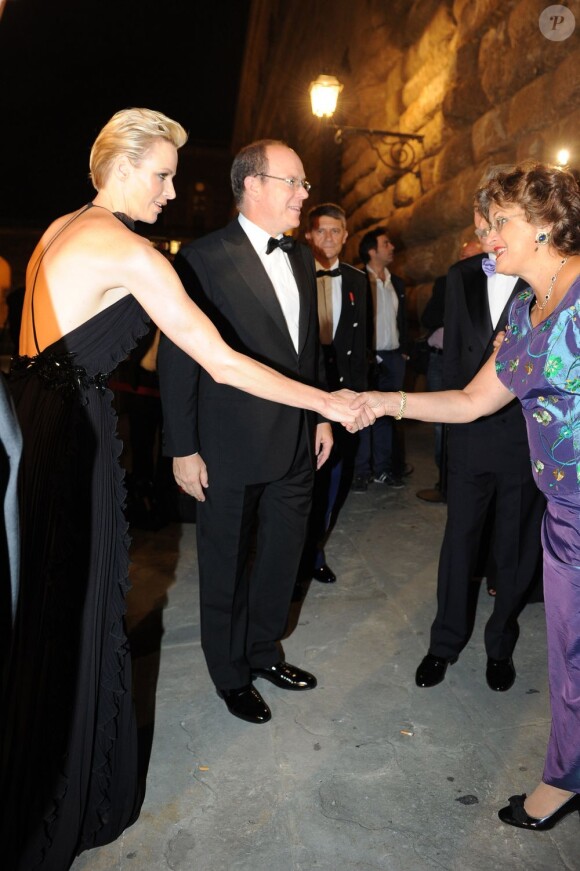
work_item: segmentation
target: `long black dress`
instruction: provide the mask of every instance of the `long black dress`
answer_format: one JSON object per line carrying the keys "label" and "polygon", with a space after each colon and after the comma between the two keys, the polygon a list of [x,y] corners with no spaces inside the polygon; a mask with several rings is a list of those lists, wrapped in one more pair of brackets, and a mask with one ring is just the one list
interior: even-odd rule
{"label": "long black dress", "polygon": [[15,358],[10,381],[24,441],[21,475],[22,545],[21,586],[10,667],[10,681],[3,699],[0,800],[2,804],[0,855],[7,871],[66,871],[80,852],[112,841],[138,817],[141,798],[138,790],[136,729],[131,693],[131,663],[123,622],[128,581],[128,539],[123,507],[125,494],[119,458],[121,446],[116,434],[116,419],[104,373],[112,371],[148,329],[148,317],[132,296],[126,296],[31,358]]}

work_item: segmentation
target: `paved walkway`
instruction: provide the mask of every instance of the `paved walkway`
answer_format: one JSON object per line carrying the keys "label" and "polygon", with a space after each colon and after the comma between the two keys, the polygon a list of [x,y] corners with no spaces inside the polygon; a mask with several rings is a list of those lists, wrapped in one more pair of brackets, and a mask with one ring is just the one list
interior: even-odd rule
{"label": "paved walkway", "polygon": [[407,453],[416,470],[403,492],[372,485],[366,494],[350,494],[326,554],[340,581],[333,586],[312,583],[300,611],[293,614],[294,630],[285,643],[286,658],[316,673],[320,684],[313,692],[289,693],[261,680],[258,685],[274,714],[269,725],[251,725],[230,716],[209,681],[200,647],[194,527],[173,525],[155,533],[136,533],[129,621],[135,658],[135,685],[142,736],[152,740],[146,797],[140,819],[115,844],[80,856],[73,871],[391,871],[580,871],[580,832],[575,815],[547,833],[524,832],[501,825],[496,813],[511,793],[532,789],[541,774],[549,725],[543,604],[528,605],[521,618],[521,635],[514,658],[519,678],[507,694],[492,693],[486,685],[483,627],[493,602],[482,588],[473,639],[440,687],[419,690],[414,683],[415,668],[426,651],[434,607],[436,568],[446,508],[417,500],[415,491],[433,485],[432,432],[428,425],[407,423]]}

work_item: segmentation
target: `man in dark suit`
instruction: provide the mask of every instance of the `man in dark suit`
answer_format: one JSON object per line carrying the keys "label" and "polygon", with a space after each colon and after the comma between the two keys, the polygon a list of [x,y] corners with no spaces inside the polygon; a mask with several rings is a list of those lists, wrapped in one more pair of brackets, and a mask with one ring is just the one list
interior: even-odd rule
{"label": "man in dark suit", "polygon": [[[359,245],[359,257],[365,265],[368,284],[368,343],[372,354],[371,369],[371,387],[381,391],[398,391],[403,387],[407,355],[407,325],[404,280],[388,271],[393,259],[394,247],[384,227],[378,227],[364,235]],[[360,433],[355,466],[354,490],[358,492],[366,491],[369,480],[397,489],[404,487],[402,477],[408,472],[404,459],[402,439],[395,431],[396,425],[391,417],[380,417],[373,426]]]}
{"label": "man in dark suit", "polygon": [[[197,531],[201,610],[201,640],[210,675],[231,713],[249,722],[262,723],[270,719],[271,712],[251,680],[260,676],[287,690],[307,690],[316,686],[316,677],[284,661],[279,642],[286,628],[288,613],[306,535],[315,467],[324,464],[332,447],[332,428],[307,412],[257,398],[217,382],[163,336],[160,346],[158,363],[164,418],[164,453],[174,457],[174,474],[179,485],[198,499]],[[310,188],[298,155],[281,141],[263,140],[243,148],[234,160],[231,173],[232,189],[240,215],[223,229],[184,247],[173,264],[190,295],[206,311],[230,346],[290,376],[315,385],[323,382],[318,331],[314,261],[309,248],[282,234],[299,226],[302,206]]]}
{"label": "man in dark suit", "polygon": [[[335,203],[325,203],[310,209],[308,216],[308,228],[305,235],[314,255],[316,267],[320,337],[324,357],[326,381],[331,391],[346,388],[358,391],[365,390],[367,385],[367,346],[366,342],[367,298],[367,285],[364,273],[338,259],[348,236],[345,211]],[[316,475],[308,539],[305,554],[305,574],[308,570],[314,579],[324,583],[334,583],[337,577],[327,564],[323,547],[346,482],[347,488],[352,476],[357,439],[342,427],[332,425],[334,443],[330,459]]]}
{"label": "man in dark suit", "polygon": [[[431,629],[429,652],[416,671],[416,684],[422,687],[431,687],[443,681],[448,664],[455,662],[469,638],[471,630],[469,587],[477,563],[481,538],[489,511],[494,511],[491,544],[492,568],[496,589],[493,611],[486,625],[484,638],[487,655],[486,679],[490,689],[506,692],[513,684],[516,675],[511,656],[519,634],[517,619],[535,579],[541,556],[540,529],[545,503],[532,478],[525,424],[520,405],[515,401],[499,412],[468,424],[449,425],[447,443],[447,493],[448,517],[440,556],[437,587],[438,611]],[[455,263],[448,272],[446,286],[443,367],[443,389],[461,389],[467,385],[492,354],[495,335],[505,327],[511,301],[525,285],[521,279],[495,274],[495,258],[480,254]],[[483,217],[475,212],[475,224],[484,252],[491,252],[486,242],[489,229]]]}

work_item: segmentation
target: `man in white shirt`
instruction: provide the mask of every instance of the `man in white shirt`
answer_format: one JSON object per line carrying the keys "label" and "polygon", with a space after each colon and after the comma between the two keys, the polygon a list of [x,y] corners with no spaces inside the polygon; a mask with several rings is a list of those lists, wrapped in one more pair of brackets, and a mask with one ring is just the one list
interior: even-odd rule
{"label": "man in white shirt", "polygon": [[[367,340],[372,358],[370,382],[373,389],[384,391],[396,391],[403,388],[407,355],[407,322],[405,304],[405,288],[403,280],[388,270],[394,256],[394,247],[385,228],[379,227],[364,235],[359,246],[359,256],[365,266],[368,283],[368,303],[369,319]],[[377,420],[374,426],[360,433],[355,468],[353,488],[356,492],[365,492],[369,480],[398,489],[404,486],[402,478],[406,471],[401,437],[395,431],[396,425],[391,417],[382,417]]]}
{"label": "man in white shirt", "polygon": [[[316,677],[284,661],[280,641],[284,633],[305,540],[315,468],[327,461],[332,445],[332,427],[309,412],[263,400],[216,382],[191,359],[163,336],[160,345],[158,363],[164,420],[164,453],[173,457],[176,480],[198,499],[197,528],[201,616],[201,641],[211,678],[231,714],[252,723],[266,723],[272,713],[251,681],[258,676],[288,690],[307,690],[316,687]],[[317,322],[316,277],[311,249],[282,234],[299,226],[302,207],[310,189],[301,160],[291,148],[279,141],[263,140],[242,148],[234,160],[231,173],[232,187],[239,215],[223,229],[183,247],[173,264],[190,295],[210,317],[230,346],[289,375],[315,385],[324,383]]]}

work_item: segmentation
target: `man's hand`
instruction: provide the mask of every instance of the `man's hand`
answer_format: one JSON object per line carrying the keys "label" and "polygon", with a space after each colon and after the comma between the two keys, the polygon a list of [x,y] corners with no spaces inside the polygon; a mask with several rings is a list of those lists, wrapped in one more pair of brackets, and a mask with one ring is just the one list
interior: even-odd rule
{"label": "man's hand", "polygon": [[175,457],[173,460],[173,471],[176,482],[181,489],[201,502],[205,501],[204,488],[208,488],[208,477],[206,465],[202,458],[198,453],[183,457]]}
{"label": "man's hand", "polygon": [[315,439],[315,451],[317,459],[317,470],[321,468],[330,455],[334,440],[333,438],[331,425],[328,423],[319,423],[316,428]]}
{"label": "man's hand", "polygon": [[[380,403],[371,402],[367,402],[367,397],[375,395],[370,392],[366,392],[358,394],[348,389],[344,389],[333,393],[333,397],[344,399],[349,402],[349,406],[356,416],[354,423],[345,423],[344,425],[348,432],[353,433],[363,429],[374,423],[377,417],[381,416],[385,412],[380,410]],[[382,396],[377,391],[376,396]]]}
{"label": "man's hand", "polygon": [[343,389],[336,392],[326,394],[327,400],[326,407],[322,410],[322,415],[329,420],[343,424],[352,427],[351,431],[355,431],[359,428],[356,423],[356,413],[351,410],[350,403],[357,395],[354,391]]}

